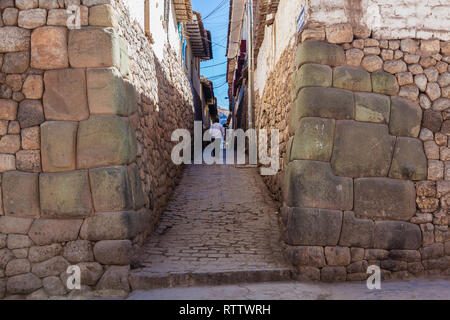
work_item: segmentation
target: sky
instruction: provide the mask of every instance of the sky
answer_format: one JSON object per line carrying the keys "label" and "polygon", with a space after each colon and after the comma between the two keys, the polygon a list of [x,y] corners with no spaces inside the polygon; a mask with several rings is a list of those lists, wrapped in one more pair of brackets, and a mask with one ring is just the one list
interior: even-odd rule
{"label": "sky", "polygon": [[193,10],[200,12],[206,29],[211,31],[213,52],[213,59],[201,63],[201,74],[207,78],[213,81],[214,87],[214,92],[218,101],[218,106],[229,109],[229,101],[225,99],[228,95],[228,86],[226,83],[227,62],[226,53],[229,13],[229,0],[191,0]]}

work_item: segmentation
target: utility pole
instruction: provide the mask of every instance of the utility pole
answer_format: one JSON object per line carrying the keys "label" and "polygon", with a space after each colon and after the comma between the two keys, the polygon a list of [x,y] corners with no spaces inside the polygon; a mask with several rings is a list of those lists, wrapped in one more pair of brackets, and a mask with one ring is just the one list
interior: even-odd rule
{"label": "utility pole", "polygon": [[249,129],[253,129],[254,127],[253,111],[254,95],[254,63],[253,40],[253,0],[248,0],[247,5],[247,11],[248,45],[248,123]]}

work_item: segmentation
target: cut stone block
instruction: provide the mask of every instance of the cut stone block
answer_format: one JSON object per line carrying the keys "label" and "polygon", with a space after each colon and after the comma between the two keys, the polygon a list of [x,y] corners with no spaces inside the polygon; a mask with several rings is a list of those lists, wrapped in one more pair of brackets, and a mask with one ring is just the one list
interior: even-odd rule
{"label": "cut stone block", "polygon": [[372,86],[370,74],[366,71],[359,68],[352,67],[346,66],[335,67],[333,74],[333,86],[339,88],[346,89],[354,91],[359,91],[372,92]]}
{"label": "cut stone block", "polygon": [[317,64],[303,64],[300,68],[296,73],[295,79],[293,82],[294,93],[294,97],[296,97],[300,89],[307,87],[331,87],[332,83],[332,79],[333,73],[331,67],[323,65]]}
{"label": "cut stone block", "polygon": [[0,216],[0,233],[5,234],[19,234],[24,235],[28,234],[31,224],[33,221],[33,219],[25,218],[19,218],[8,216]]}
{"label": "cut stone block", "polygon": [[107,166],[121,165],[131,163],[136,157],[135,147],[136,143],[136,138],[132,137],[130,124],[128,119],[116,116],[91,116],[88,120],[80,122],[78,132],[77,155],[77,167],[83,169]]}
{"label": "cut stone block", "polygon": [[22,129],[26,128],[40,125],[44,120],[44,114],[42,106],[40,100],[23,100],[19,105],[17,117],[19,122]]}
{"label": "cut stone block", "polygon": [[290,207],[313,208],[318,208],[334,210],[352,210],[353,206],[353,180],[350,178],[338,177],[333,175],[330,164],[322,162],[301,160],[290,162],[285,173],[284,192],[286,206]]}
{"label": "cut stone block", "polygon": [[128,175],[132,191],[134,207],[137,210],[145,206],[147,202],[144,193],[142,183],[142,181],[139,174],[139,170],[136,164],[132,163],[129,167],[128,165]]}
{"label": "cut stone block", "polygon": [[298,120],[304,117],[313,117],[332,118],[337,120],[352,119],[354,118],[354,97],[352,92],[346,90],[334,88],[329,88],[311,87],[309,88],[305,88],[301,90],[298,97],[293,106],[294,111],[293,116]]}
{"label": "cut stone block", "polygon": [[81,238],[92,241],[111,240],[125,240],[134,238],[137,235],[139,227],[139,215],[134,211],[128,211],[124,212],[109,212],[97,213],[93,216],[86,219],[81,229],[80,234]]}
{"label": "cut stone block", "polygon": [[32,218],[38,218],[40,213],[39,199],[38,178],[38,174],[13,171],[15,172],[9,172],[3,173],[2,182],[3,198],[4,210],[6,215],[11,215],[15,217]]}
{"label": "cut stone block", "polygon": [[115,211],[119,211],[133,209],[132,190],[129,181],[126,167],[114,167],[110,168],[102,168],[90,170],[89,175],[92,188],[92,194],[95,210],[100,212]]}
{"label": "cut stone block", "polygon": [[120,71],[122,75],[123,76],[127,76],[130,72],[130,66],[128,50],[128,45],[127,41],[122,38],[119,38],[120,56]]}
{"label": "cut stone block", "polygon": [[75,170],[76,166],[75,153],[76,155],[76,141],[78,122],[60,121],[49,121],[41,124],[41,144],[42,164],[44,172],[53,172],[70,171]]}
{"label": "cut stone block", "polygon": [[36,219],[33,223],[30,230],[29,235],[32,240],[36,244],[40,246],[48,245],[56,243],[60,243],[77,240],[79,233],[81,225],[83,221],[82,219],[63,220],[59,219]]}
{"label": "cut stone block", "polygon": [[33,68],[46,70],[67,68],[69,66],[68,61],[67,36],[67,29],[60,27],[42,27],[34,30],[31,36],[31,65]]}
{"label": "cut stone block", "polygon": [[413,180],[415,181],[426,180],[428,167],[427,166],[427,159],[424,151],[423,144],[420,140],[413,138],[398,137],[396,144],[392,163],[389,175],[390,178],[398,179]]}
{"label": "cut stone block", "polygon": [[315,209],[289,208],[284,207],[283,210],[283,219],[285,222],[285,240],[287,244],[292,245],[319,246],[333,246],[338,244],[342,223],[342,211]]}
{"label": "cut stone block", "polygon": [[88,216],[92,210],[91,195],[87,171],[73,171],[75,172],[61,173],[41,174],[39,180],[42,217],[47,218],[80,218]]}
{"label": "cut stone block", "polygon": [[416,250],[420,248],[422,244],[422,236],[420,228],[418,225],[405,222],[395,221],[379,221],[375,223],[375,234],[374,247],[378,249],[395,250]]}
{"label": "cut stone block", "polygon": [[80,29],[71,30],[69,36],[69,57],[70,65],[74,68],[97,68],[110,67],[114,66],[120,69],[120,50],[118,37],[112,28],[85,27]]}
{"label": "cut stone block", "polygon": [[27,273],[25,274],[19,275],[8,278],[6,286],[7,292],[11,294],[20,294],[25,295],[33,292],[37,290],[42,287],[42,281],[32,273]]}
{"label": "cut stone block", "polygon": [[355,93],[355,120],[360,121],[366,122],[381,123],[389,123],[390,117],[390,98],[384,95],[369,93]]}
{"label": "cut stone block", "polygon": [[30,34],[31,36],[30,30],[25,29],[13,26],[7,26],[0,28],[0,53],[16,52],[23,51],[28,51],[30,47]]}
{"label": "cut stone block", "polygon": [[96,243],[94,247],[94,254],[96,261],[106,265],[129,265],[132,252],[132,245],[131,241],[127,240],[104,240]]}
{"label": "cut stone block", "polygon": [[89,25],[93,26],[102,27],[111,27],[117,30],[118,28],[118,22],[113,7],[109,4],[100,5],[91,7],[89,11]]}
{"label": "cut stone block", "polygon": [[360,219],[356,219],[354,212],[345,212],[343,222],[342,231],[339,244],[345,247],[372,248],[373,245],[374,229],[374,223],[372,220]]}
{"label": "cut stone block", "polygon": [[134,85],[129,81],[128,80],[124,80],[124,84],[126,93],[126,97],[128,108],[128,115],[133,115],[138,110],[137,95]]}
{"label": "cut stone block", "polygon": [[339,44],[344,43],[348,43],[352,42],[354,37],[352,25],[349,23],[340,23],[336,24],[333,24],[326,27],[326,34],[327,40],[331,43],[337,43]]}
{"label": "cut stone block", "polygon": [[14,53],[8,53],[4,55],[2,68],[2,72],[5,73],[10,74],[14,74],[25,73],[29,66],[29,64],[30,56],[28,52],[16,52]]}
{"label": "cut stone block", "polygon": [[319,268],[323,267],[326,265],[323,247],[319,246],[307,246],[293,247],[289,246],[286,250],[286,254],[290,262],[295,266],[307,266]]}
{"label": "cut stone block", "polygon": [[15,100],[0,99],[0,119],[3,120],[16,120],[18,105],[18,104]]}
{"label": "cut stone block", "polygon": [[321,41],[306,41],[298,46],[296,53],[296,64],[297,68],[307,63],[314,63],[332,66],[337,66],[345,64],[345,54],[343,48],[337,45],[331,44],[326,43]]}
{"label": "cut stone block", "polygon": [[385,177],[388,175],[395,143],[395,137],[390,136],[387,125],[367,123],[363,123],[354,121],[337,121],[334,148],[331,162],[334,174],[341,176],[356,178],[361,177]]}
{"label": "cut stone block", "polygon": [[16,162],[17,170],[26,172],[30,172],[37,173],[41,172],[41,164],[40,151],[38,150],[22,150],[16,153]]}
{"label": "cut stone block", "polygon": [[414,183],[410,181],[399,180],[384,178],[363,178],[361,179],[356,179],[354,187],[355,191],[355,207],[354,211],[357,216],[368,218],[376,218],[407,221],[415,215],[416,211],[416,193]]}
{"label": "cut stone block", "polygon": [[403,98],[397,97],[391,97],[391,108],[390,131],[391,134],[397,136],[403,136],[417,138],[419,134],[422,121],[422,110],[418,104],[409,100]]}
{"label": "cut stone block", "polygon": [[351,256],[350,249],[345,247],[326,247],[325,250],[325,254],[328,267],[329,266],[346,266],[350,264],[351,262]]}
{"label": "cut stone block", "polygon": [[47,71],[44,76],[45,90],[43,101],[46,119],[49,120],[58,120],[79,121],[86,120],[89,116],[89,111],[87,99],[86,80],[85,71],[80,69],[67,69],[63,70]]}
{"label": "cut stone block", "polygon": [[392,95],[396,95],[399,91],[399,86],[397,80],[395,76],[389,73],[381,71],[377,72],[375,72],[371,74],[373,92],[383,94]]}
{"label": "cut stone block", "polygon": [[47,16],[47,12],[45,9],[37,8],[39,9],[34,9],[24,10],[20,11],[18,17],[18,26],[23,28],[30,29],[34,29],[45,25],[46,24]]}
{"label": "cut stone block", "polygon": [[57,256],[46,261],[33,265],[32,269],[32,273],[36,275],[41,278],[52,276],[58,276],[62,273],[65,273],[70,264],[61,256]]}
{"label": "cut stone block", "polygon": [[89,108],[91,114],[104,115],[113,115],[115,114],[124,116],[128,116],[128,104],[124,82],[119,71],[115,68],[103,68],[99,69],[88,69],[86,74],[87,78],[87,85]]}
{"label": "cut stone block", "polygon": [[296,131],[290,155],[290,160],[305,160],[330,161],[333,147],[333,141],[335,126],[335,120],[331,119],[313,118],[305,118],[301,119]]}
{"label": "cut stone block", "polygon": [[2,173],[8,171],[14,171],[16,170],[15,157],[14,155],[2,154],[0,154],[0,173]]}
{"label": "cut stone block", "polygon": [[90,241],[82,240],[79,240],[67,243],[64,248],[63,257],[71,263],[91,262],[94,261],[92,246]]}

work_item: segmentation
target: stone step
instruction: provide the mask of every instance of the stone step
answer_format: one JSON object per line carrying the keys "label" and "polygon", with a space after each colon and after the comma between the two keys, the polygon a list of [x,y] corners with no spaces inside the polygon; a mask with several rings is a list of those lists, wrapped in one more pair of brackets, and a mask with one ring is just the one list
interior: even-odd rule
{"label": "stone step", "polygon": [[169,273],[155,273],[145,269],[139,269],[135,270],[130,274],[129,279],[132,290],[147,290],[165,288],[197,286],[216,285],[226,285],[242,283],[250,283],[273,282],[288,281],[293,279],[293,269],[283,268],[229,271],[207,271],[191,272]]}

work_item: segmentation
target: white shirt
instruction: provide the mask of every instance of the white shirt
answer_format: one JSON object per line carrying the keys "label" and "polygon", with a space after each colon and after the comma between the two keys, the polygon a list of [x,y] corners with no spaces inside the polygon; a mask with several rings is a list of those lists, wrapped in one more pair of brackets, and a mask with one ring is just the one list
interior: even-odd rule
{"label": "white shirt", "polygon": [[210,133],[212,138],[219,139],[223,139],[224,134],[225,134],[223,126],[219,123],[215,123],[213,124],[212,124],[209,130]]}

